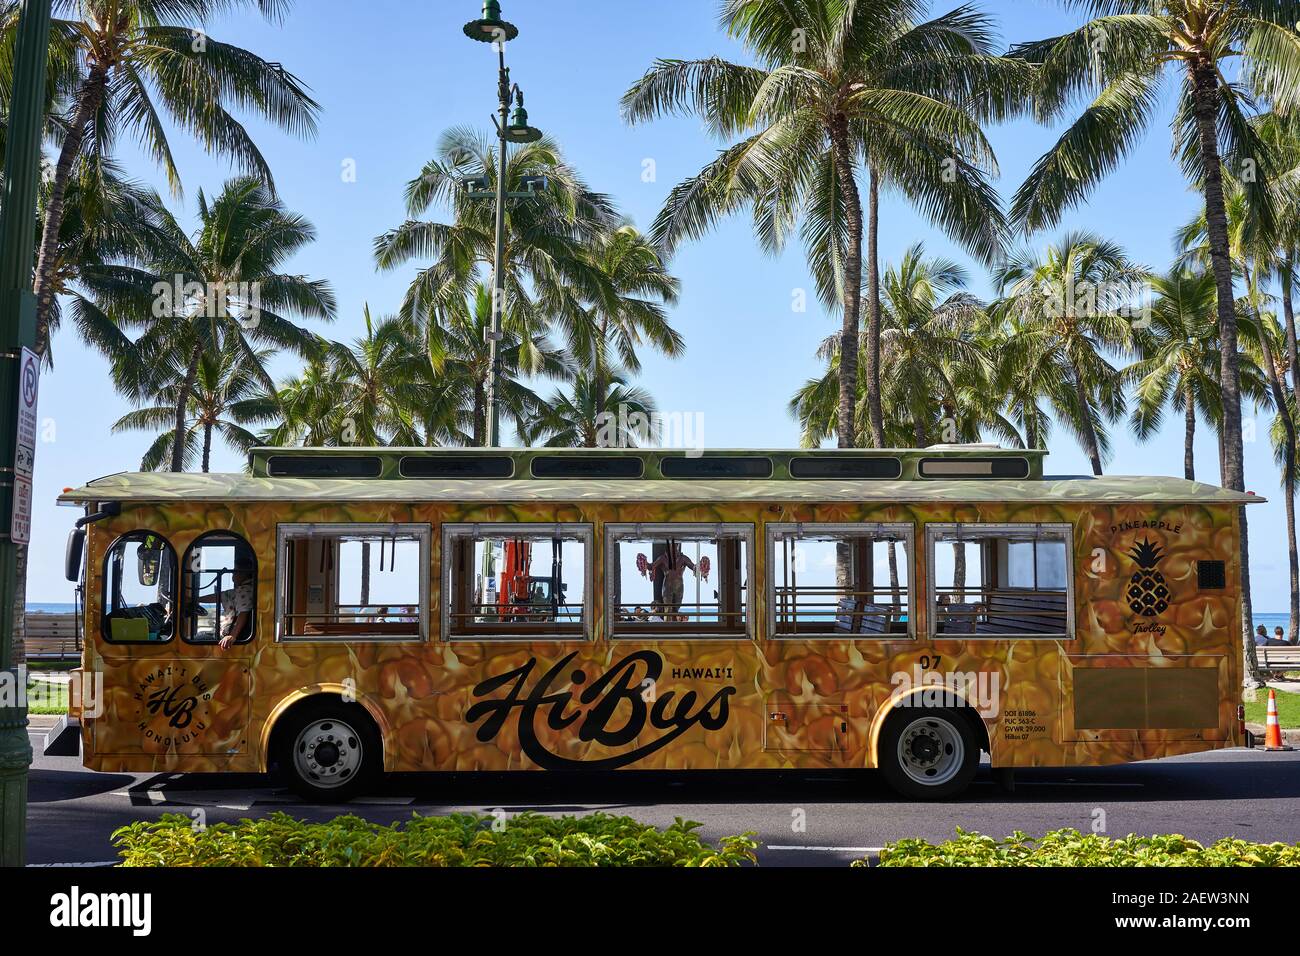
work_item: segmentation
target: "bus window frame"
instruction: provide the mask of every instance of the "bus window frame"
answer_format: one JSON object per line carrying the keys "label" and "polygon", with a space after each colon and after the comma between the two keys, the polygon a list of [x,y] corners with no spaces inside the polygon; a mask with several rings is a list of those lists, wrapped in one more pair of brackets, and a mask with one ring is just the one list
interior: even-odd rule
{"label": "bus window frame", "polygon": [[[830,522],[775,522],[766,524],[767,572],[765,584],[767,601],[767,635],[770,640],[785,642],[812,640],[864,641],[873,643],[912,642],[917,641],[916,570],[917,566],[916,543],[916,525],[912,522]],[[813,632],[794,634],[778,634],[776,628],[777,607],[776,596],[776,550],[779,537],[792,534],[802,537],[840,534],[846,538],[869,537],[874,533],[901,533],[906,549],[907,587],[907,632],[878,634],[837,631]],[[881,590],[888,590],[888,584]]]}
{"label": "bus window frame", "polygon": [[[102,577],[100,584],[100,637],[107,644],[119,647],[153,647],[173,642],[177,635],[177,615],[180,604],[179,589],[180,585],[179,568],[175,549],[170,540],[160,532],[145,528],[138,528],[123,533],[114,538],[105,551],[101,567]],[[165,638],[154,641],[119,641],[112,639],[108,623],[111,612],[112,598],[109,591],[111,581],[110,562],[116,549],[123,543],[144,536],[152,536],[159,539],[171,555],[173,612],[170,632]]]}
{"label": "bus window frame", "polygon": [[[658,643],[675,641],[734,643],[754,640],[755,595],[757,578],[755,549],[756,527],[753,522],[617,522],[604,525],[605,572],[604,601],[604,637],[612,643],[624,643],[640,641]],[[631,633],[616,633],[611,584],[614,568],[614,558],[619,536],[638,538],[664,537],[685,540],[725,536],[738,536],[745,546],[745,570],[747,586],[741,590],[744,613],[744,630],[733,633],[705,632],[683,633],[650,631]]]}
{"label": "bus window frame", "polygon": [[[1071,642],[1077,639],[1075,609],[1074,524],[1058,522],[934,522],[925,525],[925,553],[927,575],[926,634],[929,641],[980,641],[1025,640]],[[1065,607],[1066,627],[1064,632],[1051,634],[1018,632],[992,633],[936,633],[938,623],[936,578],[934,572],[936,566],[935,549],[941,534],[955,531],[960,535],[967,530],[975,531],[967,540],[976,541],[995,540],[1001,536],[1012,537],[1031,533],[1029,540],[1038,541],[1040,531],[1062,536],[1065,544],[1066,570]],[[1038,593],[1037,590],[1016,589],[1028,594]]]}
{"label": "bus window frame", "polygon": [[245,537],[234,530],[215,529],[201,533],[184,550],[181,561],[180,585],[181,591],[182,624],[180,638],[183,643],[198,647],[211,647],[220,643],[220,636],[215,640],[196,640],[189,636],[189,626],[196,618],[189,610],[189,576],[188,563],[193,550],[204,545],[206,538],[234,538],[246,548],[253,560],[252,575],[253,599],[247,636],[232,643],[237,646],[250,643],[256,638],[258,629],[258,578],[259,564],[256,553]]}
{"label": "bus window frame", "polygon": [[[456,522],[442,524],[441,558],[442,564],[440,579],[442,590],[440,621],[442,641],[452,643],[515,643],[586,644],[594,641],[594,588],[596,556],[594,523],[588,522]],[[467,537],[473,542],[486,538],[506,538],[520,536],[582,541],[584,548],[582,622],[578,629],[570,633],[547,633],[540,631],[453,633],[451,626],[451,611],[455,601],[455,540]]]}
{"label": "bus window frame", "polygon": [[[276,524],[276,553],[274,642],[288,644],[328,644],[351,643],[378,644],[427,644],[429,635],[430,599],[429,593],[432,540],[432,524],[425,522],[299,522]],[[314,535],[338,537],[357,536],[373,536],[382,537],[396,535],[416,538],[420,545],[419,570],[419,617],[416,635],[345,634],[331,635],[287,635],[285,631],[286,587],[289,562],[286,558],[286,544],[289,538],[305,534],[310,537]]]}

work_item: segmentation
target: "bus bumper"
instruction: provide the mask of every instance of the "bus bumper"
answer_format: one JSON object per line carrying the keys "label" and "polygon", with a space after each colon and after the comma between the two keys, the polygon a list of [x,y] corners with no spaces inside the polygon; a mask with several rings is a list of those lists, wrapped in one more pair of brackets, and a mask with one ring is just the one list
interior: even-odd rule
{"label": "bus bumper", "polygon": [[81,748],[81,728],[79,718],[70,716],[64,714],[46,736],[43,751],[44,756],[80,756]]}

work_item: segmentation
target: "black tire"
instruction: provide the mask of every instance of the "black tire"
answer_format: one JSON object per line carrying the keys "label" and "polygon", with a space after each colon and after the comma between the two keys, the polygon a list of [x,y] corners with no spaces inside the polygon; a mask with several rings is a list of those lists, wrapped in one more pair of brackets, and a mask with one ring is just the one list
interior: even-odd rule
{"label": "black tire", "polygon": [[878,765],[892,789],[904,797],[920,800],[937,800],[955,797],[968,787],[978,767],[981,749],[975,730],[966,714],[959,710],[918,707],[899,707],[888,719],[879,737]]}
{"label": "black tire", "polygon": [[306,702],[296,707],[282,720],[276,731],[276,760],[279,771],[290,788],[311,802],[328,803],[343,802],[374,788],[383,772],[382,738],[369,714],[360,705],[345,703],[334,697]]}

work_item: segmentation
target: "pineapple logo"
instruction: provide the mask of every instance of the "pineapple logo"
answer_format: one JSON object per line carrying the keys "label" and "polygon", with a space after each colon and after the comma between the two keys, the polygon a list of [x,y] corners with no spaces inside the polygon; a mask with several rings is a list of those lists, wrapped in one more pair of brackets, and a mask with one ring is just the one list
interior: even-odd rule
{"label": "pineapple logo", "polygon": [[1155,568],[1164,556],[1160,545],[1151,543],[1145,536],[1143,541],[1130,549],[1129,554],[1137,564],[1138,570],[1132,575],[1127,593],[1130,609],[1137,614],[1147,617],[1155,617],[1167,610],[1170,593],[1163,574]]}

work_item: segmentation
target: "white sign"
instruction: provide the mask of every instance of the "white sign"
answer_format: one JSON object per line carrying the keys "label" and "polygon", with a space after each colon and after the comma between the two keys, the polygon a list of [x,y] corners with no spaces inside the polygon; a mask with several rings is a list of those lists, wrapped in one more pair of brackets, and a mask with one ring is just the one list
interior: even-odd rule
{"label": "white sign", "polygon": [[19,544],[30,544],[32,493],[32,483],[30,477],[16,477],[14,482],[11,526],[10,535],[12,543]]}
{"label": "white sign", "polygon": [[21,351],[18,376],[17,417],[13,488],[10,536],[12,543],[25,544],[30,543],[32,493],[32,479],[37,428],[37,409],[40,367],[37,354],[25,346]]}

